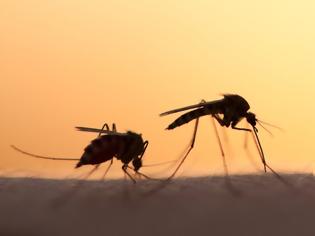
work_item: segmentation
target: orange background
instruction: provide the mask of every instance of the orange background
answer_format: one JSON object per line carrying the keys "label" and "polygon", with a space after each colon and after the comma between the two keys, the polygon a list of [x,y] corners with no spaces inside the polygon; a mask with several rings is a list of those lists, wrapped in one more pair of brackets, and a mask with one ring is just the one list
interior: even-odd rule
{"label": "orange background", "polygon": [[[0,136],[1,154],[0,165],[1,173],[8,175],[31,175],[57,177],[81,173],[73,169],[74,163],[39,160],[27,158],[12,150],[9,145],[14,144],[28,151],[44,155],[67,157],[80,157],[84,148],[97,134],[81,133],[74,130],[75,125],[99,127],[105,122],[116,123],[120,131],[131,130],[142,133],[144,138],[151,141],[145,157],[146,164],[177,158],[189,141],[193,127],[191,123],[169,132],[163,129],[180,114],[160,118],[158,114],[167,110],[197,103],[202,99],[211,100],[220,98],[220,93],[236,93],[245,97],[251,106],[251,110],[261,119],[280,126],[286,131],[282,133],[273,129],[273,138],[260,128],[260,136],[267,159],[274,168],[280,171],[299,172],[312,172],[315,167],[314,129],[315,47],[315,3],[311,1],[254,1],[250,0],[236,1],[148,1],[109,0],[105,1],[48,1],[38,0],[20,1],[8,0],[0,2],[0,82],[1,131]],[[223,173],[219,149],[208,116],[201,120],[196,146],[181,171],[181,175],[194,175]],[[243,148],[244,133],[228,129],[224,132],[220,129],[222,137],[226,135],[229,140],[224,142],[230,169],[233,173],[251,172],[261,168],[257,153],[252,149],[255,166],[247,158]],[[109,177],[122,176],[118,161]],[[156,175],[158,169],[165,170],[166,166],[158,168],[148,168],[142,171]],[[158,173],[165,176],[170,170]],[[81,171],[85,172],[91,167],[84,167]]]}

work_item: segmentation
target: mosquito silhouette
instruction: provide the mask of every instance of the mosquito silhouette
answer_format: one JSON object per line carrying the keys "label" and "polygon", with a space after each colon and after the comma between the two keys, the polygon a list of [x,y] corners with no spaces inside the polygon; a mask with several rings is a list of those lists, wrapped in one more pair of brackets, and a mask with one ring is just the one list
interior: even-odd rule
{"label": "mosquito silhouette", "polygon": [[[143,141],[141,134],[138,134],[131,131],[128,131],[124,133],[118,132],[114,123],[112,126],[112,131],[106,122],[101,129],[85,127],[76,127],[77,130],[82,131],[99,133],[97,138],[93,139],[89,145],[85,147],[84,152],[80,159],[72,158],[60,158],[43,156],[30,153],[22,150],[11,144],[12,148],[24,154],[37,158],[43,159],[56,160],[79,161],[75,168],[78,168],[84,165],[96,165],[88,174],[86,178],[89,176],[104,162],[111,161],[103,176],[104,179],[113,162],[114,157],[123,163],[122,168],[123,172],[135,183],[136,181],[127,170],[132,169],[135,173],[148,179],[152,179],[144,174],[139,172],[139,170],[142,166],[142,158],[145,152],[149,142],[147,141]],[[127,165],[132,162],[133,167]]]}
{"label": "mosquito silhouette", "polygon": [[[280,175],[271,168],[266,162],[264,154],[258,135],[258,130],[256,127],[257,122],[263,127],[261,123],[269,125],[268,123],[259,121],[254,113],[248,111],[250,107],[247,101],[239,95],[233,94],[224,94],[223,99],[207,102],[203,100],[198,104],[192,105],[168,111],[160,114],[160,116],[163,116],[187,110],[194,109],[182,115],[169,125],[166,129],[169,130],[174,129],[187,123],[195,119],[195,124],[193,134],[189,148],[176,169],[168,179],[173,178],[191,151],[194,147],[199,122],[199,118],[206,115],[210,115],[212,117],[223,127],[230,127],[234,129],[253,133],[253,138],[261,158],[264,168],[265,173],[267,168],[279,178],[282,179]],[[226,176],[228,176],[228,170],[223,149],[214,120],[213,123],[220,148],[223,161],[224,169]],[[252,129],[236,127],[243,118],[251,125]]]}

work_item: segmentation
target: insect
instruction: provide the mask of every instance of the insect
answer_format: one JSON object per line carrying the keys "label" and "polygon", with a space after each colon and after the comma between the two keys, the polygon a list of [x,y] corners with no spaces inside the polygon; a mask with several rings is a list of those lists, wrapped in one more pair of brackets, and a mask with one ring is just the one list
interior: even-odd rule
{"label": "insect", "polygon": [[[15,150],[27,155],[37,158],[55,160],[62,160],[79,161],[74,168],[78,168],[84,165],[95,165],[94,169],[89,172],[88,176],[94,172],[99,167],[101,163],[111,161],[103,176],[103,179],[111,167],[114,157],[123,163],[122,169],[127,176],[135,183],[135,179],[130,174],[127,169],[131,169],[135,171],[135,173],[145,177],[146,178],[150,178],[138,171],[142,166],[142,159],[149,142],[143,140],[141,135],[131,131],[124,133],[117,132],[116,125],[112,124],[112,131],[106,122],[101,129],[85,127],[76,127],[76,130],[90,132],[97,132],[99,133],[97,138],[93,139],[89,145],[85,147],[84,152],[80,159],[72,158],[60,158],[41,156],[26,152],[12,145],[10,146]],[[128,165],[132,161],[133,168]]]}
{"label": "insect", "polygon": [[[174,129],[187,123],[195,119],[195,125],[190,147],[173,173],[169,178],[170,179],[175,176],[176,173],[187,157],[190,152],[194,146],[199,122],[199,118],[203,116],[208,115],[212,116],[221,126],[230,127],[233,129],[251,132],[253,135],[254,140],[264,166],[265,173],[267,168],[273,172],[277,177],[281,178],[266,162],[263,150],[259,139],[257,134],[258,130],[256,127],[257,122],[263,127],[260,122],[264,123],[268,125],[268,123],[257,120],[255,113],[249,112],[250,106],[246,100],[239,95],[233,94],[224,94],[223,99],[207,102],[203,100],[198,104],[184,107],[168,111],[160,114],[160,116],[163,116],[187,110],[194,109],[182,115],[169,125],[166,129],[169,130]],[[221,154],[223,159],[224,168],[226,175],[228,175],[227,164],[226,166],[225,156],[215,123],[213,119],[215,131],[219,144],[221,150]],[[252,127],[252,129],[244,128],[237,127],[238,123],[244,118]]]}

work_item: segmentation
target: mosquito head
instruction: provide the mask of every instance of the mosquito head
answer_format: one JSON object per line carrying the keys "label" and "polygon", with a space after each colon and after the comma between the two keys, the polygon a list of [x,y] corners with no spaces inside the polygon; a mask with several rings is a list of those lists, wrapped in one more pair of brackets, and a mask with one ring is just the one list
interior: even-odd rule
{"label": "mosquito head", "polygon": [[133,159],[132,163],[134,167],[134,170],[137,172],[142,166],[142,158],[144,154],[149,142],[147,141],[143,142],[143,140],[141,146],[141,151],[140,155]]}
{"label": "mosquito head", "polygon": [[256,116],[255,114],[251,112],[247,112],[246,114],[246,118],[247,122],[253,126],[254,128],[256,125],[256,120],[257,122]]}
{"label": "mosquito head", "polygon": [[132,162],[133,166],[134,166],[134,170],[137,172],[142,166],[142,160],[141,159],[137,157],[138,158],[134,158]]}

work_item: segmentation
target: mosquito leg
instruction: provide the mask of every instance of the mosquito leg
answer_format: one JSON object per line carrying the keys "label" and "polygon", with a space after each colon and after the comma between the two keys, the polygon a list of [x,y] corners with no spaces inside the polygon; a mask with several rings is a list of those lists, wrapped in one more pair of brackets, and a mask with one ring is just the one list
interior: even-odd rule
{"label": "mosquito leg", "polygon": [[[248,132],[245,132],[244,140],[244,144],[243,145],[244,149],[247,149],[248,145]],[[248,123],[246,123],[246,129],[249,129]]]}
{"label": "mosquito leg", "polygon": [[138,171],[136,173],[145,178],[146,179],[151,180],[160,181],[160,179],[152,178]]}
{"label": "mosquito leg", "polygon": [[91,176],[91,174],[95,172],[98,168],[100,165],[101,164],[97,164],[93,169],[84,176],[83,180],[84,180]]}
{"label": "mosquito leg", "polygon": [[59,206],[67,201],[69,201],[71,197],[73,197],[76,192],[81,188],[84,183],[85,180],[89,177],[97,170],[100,165],[101,164],[98,164],[90,171],[81,179],[74,185],[72,189],[61,196],[54,200],[53,205],[55,206]]}
{"label": "mosquito leg", "polygon": [[261,145],[256,132],[251,131],[253,139],[254,139],[254,142],[261,158],[261,160],[264,166],[264,172],[267,172],[266,167],[267,167],[267,163],[266,163],[262,147],[261,146]]}
{"label": "mosquito leg", "polygon": [[128,166],[129,165],[124,164],[122,167],[122,169],[127,176],[134,182],[132,183],[136,183],[136,181],[130,174],[130,172],[129,174],[127,170]]}
{"label": "mosquito leg", "polygon": [[147,140],[143,143],[143,150],[139,158],[141,159],[139,160],[141,160],[144,154],[149,143]]}
{"label": "mosquito leg", "polygon": [[[249,139],[248,141],[249,136],[249,132],[245,132],[243,148],[245,149],[246,155],[251,164],[252,164],[258,172],[260,169],[258,165],[255,160],[255,159],[252,155],[249,149],[248,150],[248,145]],[[246,124],[246,128],[249,128],[249,124],[247,122]],[[251,132],[252,134],[252,131]]]}
{"label": "mosquito leg", "polygon": [[127,166],[127,168],[132,170],[136,172],[135,173],[139,175],[140,176],[144,177],[146,179],[150,180],[161,181],[161,179],[154,178],[150,177],[149,176],[138,171],[135,171],[135,169],[129,166]]}
{"label": "mosquito leg", "polygon": [[265,173],[266,171],[266,167],[282,182],[288,186],[292,187],[292,184],[287,181],[267,164],[265,160],[263,150],[257,134],[255,130],[253,131],[255,132],[252,132],[255,143],[258,150],[260,154],[264,164],[265,168]]}
{"label": "mosquito leg", "polygon": [[235,195],[239,195],[240,193],[240,191],[235,188],[232,184],[230,179],[227,165],[225,155],[218,131],[216,126],[215,123],[214,119],[212,119],[212,121],[216,136],[220,147],[222,159],[223,160],[223,164],[225,175],[225,182],[228,189],[231,193]]}
{"label": "mosquito leg", "polygon": [[212,117],[216,119],[218,123],[222,126],[225,126],[226,124],[223,119],[222,119],[216,114],[212,115]]}
{"label": "mosquito leg", "polygon": [[140,175],[138,171],[137,172],[136,171],[134,175],[135,179],[140,180],[142,179],[140,178],[144,177]]}
{"label": "mosquito leg", "polygon": [[112,131],[117,132],[116,125],[114,122],[112,125]]}
{"label": "mosquito leg", "polygon": [[102,133],[102,132],[104,129],[105,127],[107,131],[110,131],[109,127],[107,123],[105,123],[102,127],[100,133],[99,131],[98,137],[100,137]]}
{"label": "mosquito leg", "polygon": [[222,137],[223,135],[223,140],[227,143],[229,143],[229,138],[226,132],[226,130],[224,127],[222,130],[221,128]]}
{"label": "mosquito leg", "polygon": [[257,134],[257,130],[254,126],[253,128],[254,130],[244,128],[240,128],[233,126],[231,127],[234,129],[240,130],[247,131],[251,132],[256,146],[261,158],[261,160],[264,166],[264,172],[267,172],[267,168],[271,171],[279,178],[281,178],[281,176],[274,171],[266,162],[263,150],[259,139]]}
{"label": "mosquito leg", "polygon": [[[228,127],[230,122],[229,120],[225,120],[221,118],[218,114],[214,114],[213,116],[212,114],[212,118],[216,119],[219,124],[223,127],[226,126],[224,127]],[[228,136],[227,136],[224,128],[222,131],[223,133],[224,139],[228,144]],[[215,128],[216,130],[216,127]]]}
{"label": "mosquito leg", "polygon": [[[167,180],[169,180],[173,178],[179,169],[180,167],[183,163],[192,149],[193,149],[195,142],[195,140],[197,132],[199,122],[199,118],[200,117],[196,118],[194,130],[193,135],[191,142],[191,144],[189,146],[188,150],[175,170],[172,174],[172,175],[167,178]],[[201,104],[206,103],[206,102],[203,98],[199,104]]]}
{"label": "mosquito leg", "polygon": [[[244,131],[250,132],[253,136],[255,143],[256,146],[260,155],[262,163],[263,163],[264,167],[264,172],[266,172],[266,162],[265,160],[263,151],[261,146],[255,129],[257,128],[253,127],[254,131],[248,128],[239,128],[232,124],[232,129]],[[257,142],[258,139],[258,144]]]}
{"label": "mosquito leg", "polygon": [[[141,164],[141,160],[144,154],[149,142],[147,141],[146,140],[143,144],[143,149],[141,154],[139,158]],[[139,167],[138,165],[136,170],[135,168],[134,170],[136,174],[136,177],[142,178],[140,177],[144,175],[139,174],[138,170],[142,165],[142,163]]]}
{"label": "mosquito leg", "polygon": [[113,163],[113,159],[111,159],[110,163],[104,173],[102,177],[102,180],[104,180],[106,175],[107,175],[108,172]]}
{"label": "mosquito leg", "polygon": [[173,178],[179,169],[180,167],[183,163],[192,149],[193,149],[195,142],[195,140],[197,132],[199,122],[199,118],[197,118],[195,124],[193,133],[193,137],[192,137],[190,146],[188,150],[177,167],[173,173],[171,173],[173,174],[166,179],[169,180]]}
{"label": "mosquito leg", "polygon": [[235,126],[232,126],[232,129],[245,131],[252,132],[252,130],[247,128],[239,128]]}
{"label": "mosquito leg", "polygon": [[262,163],[263,163],[264,167],[264,172],[267,172],[266,168],[267,166],[264,155],[260,142],[258,136],[256,132],[257,128],[255,127],[253,127],[253,130],[252,130],[248,128],[239,128],[234,125],[236,124],[232,124],[232,129],[234,129],[244,131],[250,132],[253,136],[255,143],[256,146],[260,155]]}
{"label": "mosquito leg", "polygon": [[228,177],[229,175],[226,161],[225,154],[223,148],[218,132],[217,128],[215,124],[214,119],[212,119],[212,121],[215,132],[218,142],[220,149],[223,162],[224,171],[226,176]]}

